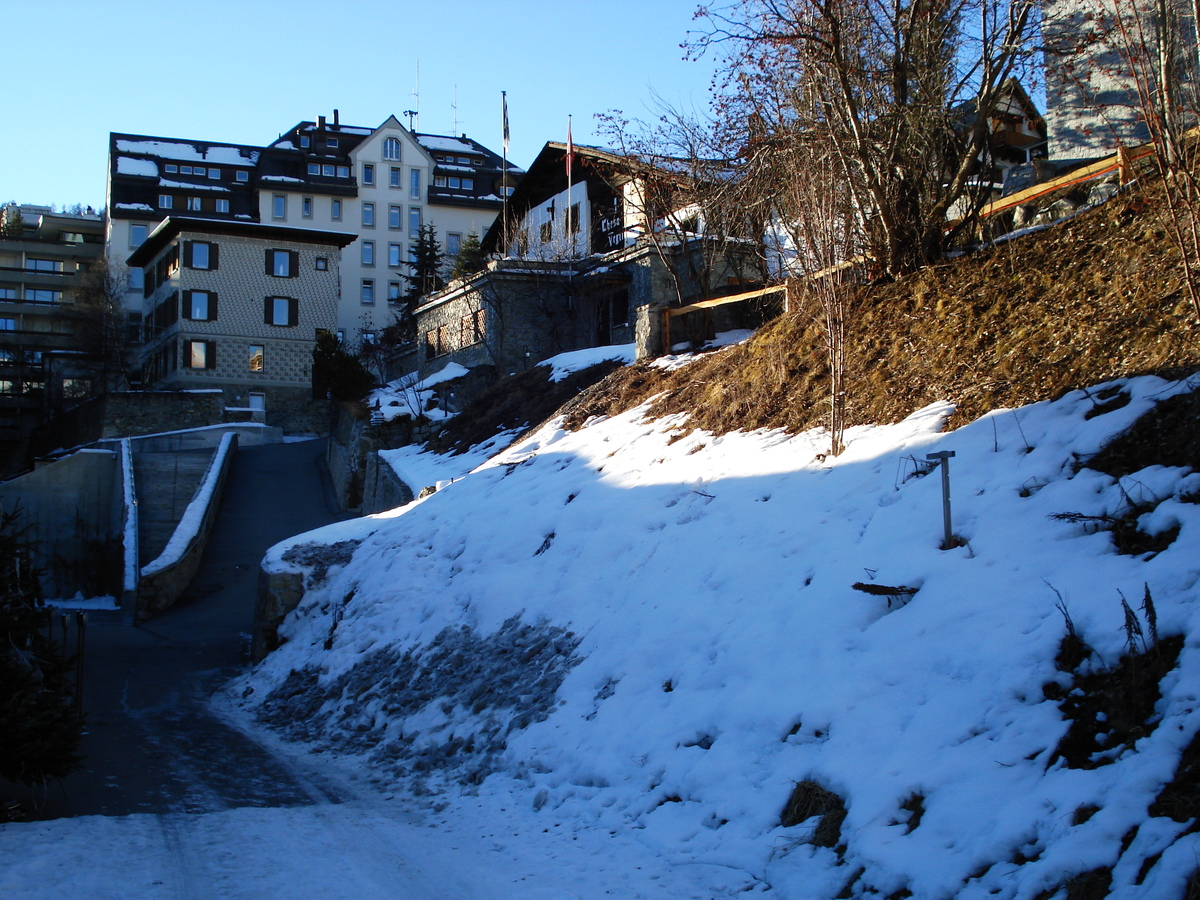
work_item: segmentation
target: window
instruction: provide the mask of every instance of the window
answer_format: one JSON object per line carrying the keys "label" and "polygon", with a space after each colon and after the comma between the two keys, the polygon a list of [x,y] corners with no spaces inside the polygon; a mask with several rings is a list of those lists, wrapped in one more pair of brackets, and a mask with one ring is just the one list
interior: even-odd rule
{"label": "window", "polygon": [[11,394],[17,392],[15,382],[10,379],[0,379],[0,394]]}
{"label": "window", "polygon": [[159,195],[158,200],[158,206],[162,209],[171,209],[173,205],[173,199],[171,195]]}
{"label": "window", "polygon": [[402,256],[402,244],[391,243],[388,249],[388,267],[397,268],[403,265]]}
{"label": "window", "polygon": [[397,161],[401,160],[401,145],[399,139],[392,137],[384,139],[383,146],[383,159]]}
{"label": "window", "polygon": [[302,197],[302,217],[307,218],[312,218],[313,214],[313,197]]}
{"label": "window", "polygon": [[84,236],[82,233],[70,232],[63,232],[61,236],[64,242],[69,243],[81,244],[85,242]]}
{"label": "window", "polygon": [[300,137],[300,144],[301,148],[309,148],[311,144],[310,136],[305,135]]}
{"label": "window", "polygon": [[192,166],[180,166],[180,174],[192,174]]}
{"label": "window", "polygon": [[415,200],[421,200],[421,173],[419,169],[410,169],[410,197]]}
{"label": "window", "polygon": [[446,252],[449,257],[457,257],[461,249],[462,235],[458,233],[447,233]]}
{"label": "window", "polygon": [[209,168],[208,173],[208,177],[213,180],[220,180],[220,170],[216,168]]}
{"label": "window", "polygon": [[325,164],[321,166],[321,175],[328,177],[334,177],[335,173],[335,166],[332,164]]}
{"label": "window", "polygon": [[253,410],[266,410],[266,394],[263,392],[250,391],[248,395],[249,408]]}
{"label": "window", "polygon": [[144,288],[144,270],[140,268],[133,268],[129,270],[128,281],[128,286],[130,290],[137,291],[142,291]]}
{"label": "window", "polygon": [[194,321],[215,321],[217,317],[217,293],[206,291],[183,291],[185,317]]}
{"label": "window", "polygon": [[421,209],[418,207],[410,207],[409,212],[409,238],[414,240],[419,239],[422,221],[421,216]]}
{"label": "window", "polygon": [[541,223],[539,236],[541,244],[548,244],[552,239],[552,234],[553,226],[551,220]]}
{"label": "window", "polygon": [[374,305],[374,279],[362,279],[361,286],[360,300],[363,305]]}
{"label": "window", "polygon": [[401,283],[398,281],[389,281],[388,286],[388,293],[387,297],[388,301],[393,303],[399,301],[401,298]]}
{"label": "window", "polygon": [[211,370],[216,368],[216,356],[215,343],[208,341],[186,340],[184,344],[184,364],[186,368],[197,370]]}
{"label": "window", "polygon": [[13,287],[0,287],[0,300],[17,300],[17,290]]}
{"label": "window", "polygon": [[373,185],[375,182],[375,166],[372,164],[363,164],[363,171],[362,180],[364,185]]}
{"label": "window", "polygon": [[178,166],[175,164],[169,164],[165,164],[165,172],[170,174],[174,174],[178,172]]}
{"label": "window", "polygon": [[272,201],[272,216],[276,219],[285,219],[287,214],[287,199],[285,195],[275,194]]}
{"label": "window", "polygon": [[38,289],[26,287],[25,294],[26,301],[31,302],[55,304],[61,302],[63,292],[60,290]]}
{"label": "window", "polygon": [[310,176],[319,176],[321,173],[321,168],[320,164],[313,162],[307,163],[307,171]]}
{"label": "window", "polygon": [[193,170],[193,174],[203,177],[207,174],[206,168],[197,166]]}
{"label": "window", "polygon": [[389,205],[389,214],[388,227],[391,229],[400,229],[402,226],[402,206],[396,205]]}
{"label": "window", "polygon": [[328,271],[328,258],[324,257],[315,257],[315,271]]}
{"label": "window", "polygon": [[185,241],[184,261],[185,265],[192,269],[209,270],[214,270],[218,268],[218,245],[209,242],[197,241]]}
{"label": "window", "polygon": [[235,176],[236,181],[246,183],[249,179],[249,172],[245,170],[237,170]]}
{"label": "window", "polygon": [[573,235],[579,233],[580,229],[580,203],[575,203],[568,209],[568,232]]}
{"label": "window", "polygon": [[463,177],[462,180],[462,188],[465,190],[474,190],[473,178],[467,178]]}
{"label": "window", "polygon": [[447,180],[446,176],[435,176],[434,183],[435,187],[445,188],[447,185]]}
{"label": "window", "polygon": [[130,231],[129,244],[130,248],[138,248],[145,240],[147,235],[148,227],[143,224],[131,224]]}
{"label": "window", "polygon": [[402,175],[400,167],[391,167],[389,175],[389,186],[392,188],[400,188],[402,185]]}
{"label": "window", "polygon": [[373,331],[361,331],[361,338],[363,345],[373,345],[376,340],[376,333]]}
{"label": "window", "polygon": [[362,206],[362,225],[366,227],[374,227],[375,223],[375,204],[371,202],[364,202]]}
{"label": "window", "polygon": [[339,148],[339,139],[334,137],[326,137],[325,142],[327,148]]}
{"label": "window", "polygon": [[471,159],[467,157],[457,157],[456,162],[460,165],[471,165]]}
{"label": "window", "polygon": [[215,209],[217,213],[221,213],[228,214],[230,211],[230,201],[227,199],[216,199],[215,204]]}
{"label": "window", "polygon": [[266,297],[264,307],[264,322],[268,325],[290,327],[298,324],[298,302],[297,298],[281,297]]}
{"label": "window", "polygon": [[16,322],[15,318],[9,317],[0,317],[0,331],[12,331],[16,330]]}
{"label": "window", "polygon": [[363,266],[374,266],[375,262],[375,254],[374,256],[375,245],[375,241],[363,241],[361,247],[361,261]]}
{"label": "window", "polygon": [[461,181],[460,177],[453,176],[448,178],[448,185],[450,188],[457,189],[461,187]]}
{"label": "window", "polygon": [[294,251],[270,249],[266,251],[266,274],[277,277],[296,277],[298,273],[298,254]]}
{"label": "window", "polygon": [[336,166],[336,177],[341,178],[350,178],[350,170],[348,166]]}
{"label": "window", "polygon": [[485,310],[481,309],[463,317],[461,321],[460,346],[464,347],[483,342],[486,336],[485,325]]}
{"label": "window", "polygon": [[331,199],[331,218],[335,221],[340,221],[342,218],[342,199]]}
{"label": "window", "polygon": [[31,271],[61,273],[63,272],[63,261],[59,260],[36,259],[32,258],[27,260],[26,269]]}
{"label": "window", "polygon": [[197,197],[187,197],[187,210],[190,211],[198,212],[202,210],[201,198]]}

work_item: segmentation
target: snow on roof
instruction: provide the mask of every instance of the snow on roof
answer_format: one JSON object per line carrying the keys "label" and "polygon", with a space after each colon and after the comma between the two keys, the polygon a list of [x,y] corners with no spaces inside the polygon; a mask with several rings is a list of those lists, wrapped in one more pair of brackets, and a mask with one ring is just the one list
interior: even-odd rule
{"label": "snow on roof", "polygon": [[454,165],[439,162],[436,167],[438,170],[449,171],[453,171],[471,173],[475,173],[475,168],[470,166]]}
{"label": "snow on roof", "polygon": [[160,181],[160,187],[191,190],[198,190],[228,192],[230,188],[217,184],[186,182],[164,179]]}
{"label": "snow on roof", "polygon": [[117,157],[117,174],[141,176],[157,177],[159,173],[156,163],[150,160],[126,157]]}
{"label": "snow on roof", "polygon": [[149,205],[141,203],[115,203],[113,208],[120,209],[142,211],[152,212],[154,210]]}
{"label": "snow on roof", "polygon": [[116,148],[119,152],[145,155],[179,160],[203,161],[233,165],[252,165],[257,162],[259,150],[245,150],[236,146],[222,145],[208,145],[206,150],[198,150],[196,143],[180,141],[150,140],[127,140],[121,139],[116,141]]}
{"label": "snow on roof", "polygon": [[273,175],[263,175],[260,180],[263,181],[288,182],[294,182],[298,183],[303,181],[303,179],[291,176]]}
{"label": "snow on roof", "polygon": [[416,138],[420,144],[428,149],[445,151],[479,153],[479,149],[467,141],[447,136],[417,134]]}

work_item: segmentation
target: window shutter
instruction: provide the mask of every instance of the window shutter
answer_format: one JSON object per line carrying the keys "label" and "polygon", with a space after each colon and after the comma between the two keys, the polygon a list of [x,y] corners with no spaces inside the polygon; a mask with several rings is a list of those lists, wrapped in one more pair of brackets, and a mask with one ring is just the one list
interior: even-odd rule
{"label": "window shutter", "polygon": [[269,276],[273,275],[273,251],[268,248],[265,252],[265,273]]}
{"label": "window shutter", "polygon": [[273,324],[272,321],[272,298],[268,297],[264,299],[264,324],[269,325]]}
{"label": "window shutter", "polygon": [[205,342],[206,349],[205,358],[205,369],[216,369],[216,342]]}
{"label": "window shutter", "polygon": [[289,269],[288,273],[289,277],[297,277],[299,272],[298,253],[297,251],[289,251]]}
{"label": "window shutter", "polygon": [[215,243],[210,243],[209,248],[210,257],[209,260],[209,267],[212,271],[218,269],[219,257],[219,245]]}
{"label": "window shutter", "polygon": [[298,323],[298,298],[288,298],[288,322],[289,326],[296,326]]}
{"label": "window shutter", "polygon": [[217,292],[209,292],[209,307],[208,311],[209,321],[216,321],[218,317],[217,307],[218,297]]}
{"label": "window shutter", "polygon": [[193,257],[193,242],[187,240],[184,244],[184,265],[189,268],[192,267]]}

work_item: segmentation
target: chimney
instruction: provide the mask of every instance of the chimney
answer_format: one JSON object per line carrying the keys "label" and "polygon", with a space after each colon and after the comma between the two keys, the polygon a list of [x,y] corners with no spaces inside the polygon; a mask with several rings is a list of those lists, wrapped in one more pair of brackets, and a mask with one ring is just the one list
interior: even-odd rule
{"label": "chimney", "polygon": [[318,126],[320,130],[324,130],[326,127],[326,118],[323,114],[318,117]]}
{"label": "chimney", "polygon": [[339,126],[339,111],[336,107],[333,111],[333,122],[334,126]]}

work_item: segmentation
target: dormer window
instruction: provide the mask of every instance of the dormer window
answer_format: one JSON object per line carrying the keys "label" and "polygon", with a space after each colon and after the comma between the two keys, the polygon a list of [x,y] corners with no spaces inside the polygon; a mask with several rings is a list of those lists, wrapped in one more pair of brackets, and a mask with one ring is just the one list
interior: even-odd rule
{"label": "dormer window", "polygon": [[310,147],[311,142],[309,136],[300,136],[300,147],[306,149]]}
{"label": "dormer window", "polygon": [[325,142],[327,148],[339,148],[339,139],[332,137],[327,137]]}
{"label": "dormer window", "polygon": [[389,137],[384,140],[383,145],[383,159],[397,161],[401,160],[401,144],[399,139],[394,137]]}

